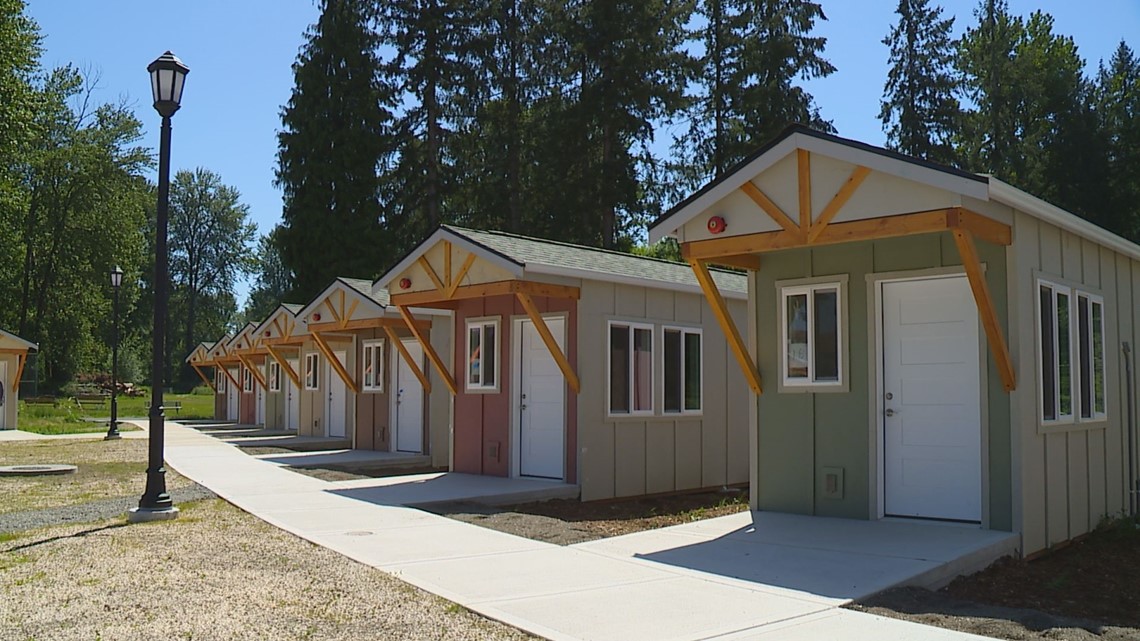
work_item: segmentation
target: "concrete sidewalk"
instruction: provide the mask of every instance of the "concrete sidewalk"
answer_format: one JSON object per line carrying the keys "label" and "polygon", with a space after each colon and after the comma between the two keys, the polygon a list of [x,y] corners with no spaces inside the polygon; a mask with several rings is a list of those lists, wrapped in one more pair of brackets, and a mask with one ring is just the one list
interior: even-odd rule
{"label": "concrete sidewalk", "polygon": [[[836,608],[847,600],[922,574],[943,563],[916,542],[909,552],[855,555],[843,547],[844,531],[788,546],[787,535],[802,536],[794,519],[767,521],[746,514],[569,547],[546,544],[433,515],[401,504],[457,492],[455,488],[485,482],[480,491],[511,490],[518,479],[429,475],[408,479],[366,479],[330,484],[245,455],[235,447],[180,425],[168,422],[166,460],[178,472],[206,486],[230,502],[275,525],[485,615],[552,640],[838,639],[919,640],[980,639],[973,636]],[[990,540],[944,533],[945,541],[930,548],[947,556],[996,543]],[[911,541],[917,530],[898,529],[888,546]],[[766,581],[761,566],[776,566],[782,579]],[[861,538],[874,537],[877,531],[866,529]],[[925,526],[952,533],[956,529]]]}
{"label": "concrete sidewalk", "polygon": [[[59,440],[100,440],[104,438],[106,431],[69,434],[60,434],[46,435],[18,430],[0,430],[0,442]],[[146,439],[147,433],[143,424],[143,430],[121,431],[121,437],[127,439]],[[121,420],[120,424],[130,423],[135,426],[140,424],[134,421]]]}

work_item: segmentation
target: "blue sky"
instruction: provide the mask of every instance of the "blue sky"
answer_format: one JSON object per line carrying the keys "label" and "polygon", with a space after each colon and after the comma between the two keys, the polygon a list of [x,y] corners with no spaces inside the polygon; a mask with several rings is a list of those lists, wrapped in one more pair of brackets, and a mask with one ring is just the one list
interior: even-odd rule
{"label": "blue sky", "polygon": [[[98,72],[100,79],[98,98],[104,102],[127,100],[146,125],[147,143],[157,148],[158,115],[152,110],[146,65],[169,48],[191,68],[180,112],[175,116],[172,147],[172,170],[208,167],[241,192],[261,232],[268,231],[281,217],[281,193],[272,185],[281,106],[289,99],[293,79],[291,70],[306,29],[319,16],[313,0],[192,0],[178,3],[117,0],[29,0],[29,13],[39,24],[44,38],[44,66],[71,64]],[[826,55],[839,70],[833,75],[806,84],[827,118],[832,120],[840,135],[876,144],[885,140],[877,116],[886,70],[887,50],[880,42],[895,20],[896,0],[822,0],[828,21],[817,24],[817,33],[828,38]],[[1024,15],[1038,8],[1054,15],[1056,31],[1073,37],[1091,70],[1101,58],[1107,59],[1122,38],[1134,49],[1140,48],[1140,3],[1135,0],[1009,0],[1011,12]],[[943,0],[946,15],[957,15],[956,32],[973,23],[976,0]],[[242,284],[238,293],[243,298],[249,286]]]}

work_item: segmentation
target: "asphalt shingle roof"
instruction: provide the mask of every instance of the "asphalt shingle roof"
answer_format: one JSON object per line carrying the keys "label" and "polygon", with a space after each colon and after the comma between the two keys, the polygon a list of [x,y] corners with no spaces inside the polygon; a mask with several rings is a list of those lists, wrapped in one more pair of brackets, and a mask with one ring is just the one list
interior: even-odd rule
{"label": "asphalt shingle roof", "polygon": [[[482,231],[444,225],[449,231],[466,238],[505,258],[523,266],[542,265],[567,268],[596,273],[598,280],[607,280],[607,276],[627,277],[657,281],[667,285],[700,286],[688,264],[543,239],[533,238],[495,231]],[[747,280],[744,274],[716,269],[709,269],[721,292],[747,293]]]}
{"label": "asphalt shingle roof", "polygon": [[390,305],[389,295],[387,289],[380,289],[374,292],[372,288],[372,282],[368,280],[341,277],[337,279],[358,292],[362,295],[385,308]]}

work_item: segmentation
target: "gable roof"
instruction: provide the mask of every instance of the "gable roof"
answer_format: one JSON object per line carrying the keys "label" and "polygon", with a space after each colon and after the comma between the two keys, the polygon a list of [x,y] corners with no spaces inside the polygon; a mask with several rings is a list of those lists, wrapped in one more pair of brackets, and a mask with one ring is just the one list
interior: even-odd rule
{"label": "gable roof", "polygon": [[293,312],[300,320],[315,312],[322,302],[339,287],[350,289],[358,294],[382,314],[386,312],[390,303],[388,291],[382,288],[374,287],[372,282],[367,280],[344,277],[338,277],[308,303]]}
{"label": "gable roof", "polygon": [[[231,350],[236,349],[248,349],[250,343],[252,343],[250,336],[257,326],[252,321],[249,322],[230,339],[227,344],[227,348]],[[248,346],[239,348],[235,346],[235,343],[243,339]]]}
{"label": "gable roof", "polygon": [[304,306],[300,304],[288,303],[282,303],[255,327],[253,331],[254,335],[261,338],[265,331],[277,316],[283,313],[295,318]]}
{"label": "gable roof", "polygon": [[[527,273],[543,274],[622,283],[664,289],[700,292],[700,286],[688,264],[615,251],[494,231],[484,231],[444,225],[378,280],[376,284],[384,284],[406,269],[421,255],[441,240],[449,240],[504,268],[520,279]],[[747,292],[747,278],[742,274],[712,268],[713,277],[724,296],[745,299]]]}
{"label": "gable roof", "polygon": [[10,349],[38,350],[38,345],[15,335],[0,328],[0,346],[6,347]]}
{"label": "gable roof", "polygon": [[201,354],[208,359],[211,345],[205,342],[200,342],[190,353],[186,358],[184,362],[190,363],[197,355]]}

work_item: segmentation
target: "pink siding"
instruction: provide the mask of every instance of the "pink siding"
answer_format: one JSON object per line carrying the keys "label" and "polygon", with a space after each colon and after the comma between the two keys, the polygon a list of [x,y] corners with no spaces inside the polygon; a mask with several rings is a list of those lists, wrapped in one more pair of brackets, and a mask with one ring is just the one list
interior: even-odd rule
{"label": "pink siding", "polygon": [[[502,295],[461,301],[456,309],[454,334],[455,360],[452,367],[459,391],[455,398],[454,471],[507,477],[510,469],[511,379],[514,364],[511,360],[512,317],[525,316],[525,312],[514,296]],[[499,377],[499,392],[466,393],[466,322],[468,318],[491,317],[500,316],[500,333],[498,349]],[[573,367],[577,368],[577,325],[576,300],[536,297],[535,304],[541,313],[568,312],[566,355]],[[577,397],[567,385],[566,408],[566,482],[576,483]]]}

